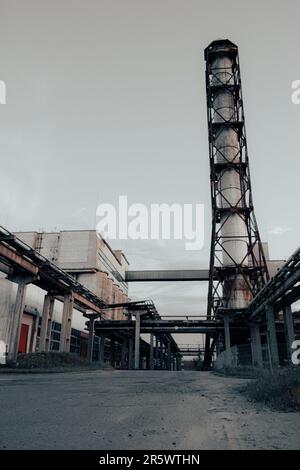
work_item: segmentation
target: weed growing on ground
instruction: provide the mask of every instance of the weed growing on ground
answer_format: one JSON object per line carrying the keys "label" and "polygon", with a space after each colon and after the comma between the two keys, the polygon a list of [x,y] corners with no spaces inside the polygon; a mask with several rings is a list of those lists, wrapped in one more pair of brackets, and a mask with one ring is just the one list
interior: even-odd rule
{"label": "weed growing on ground", "polygon": [[264,403],[275,409],[283,411],[300,411],[300,368],[285,368],[276,370],[274,370],[272,374],[269,370],[261,370],[254,381],[249,382],[246,387],[246,394],[251,400]]}

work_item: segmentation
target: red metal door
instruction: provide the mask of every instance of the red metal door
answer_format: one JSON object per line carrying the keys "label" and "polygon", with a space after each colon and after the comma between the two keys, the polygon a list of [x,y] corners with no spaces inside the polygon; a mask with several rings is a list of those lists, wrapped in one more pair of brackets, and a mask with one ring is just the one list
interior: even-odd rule
{"label": "red metal door", "polygon": [[29,330],[29,325],[23,324],[21,326],[21,332],[20,336],[18,352],[21,353],[26,353],[27,349],[28,334]]}

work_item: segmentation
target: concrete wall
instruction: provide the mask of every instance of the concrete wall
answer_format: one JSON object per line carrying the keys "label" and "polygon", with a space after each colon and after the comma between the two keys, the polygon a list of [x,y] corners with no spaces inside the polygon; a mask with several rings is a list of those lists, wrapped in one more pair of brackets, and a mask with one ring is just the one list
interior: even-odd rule
{"label": "concrete wall", "polygon": [[21,232],[16,233],[17,237],[24,241],[38,251],[44,256],[55,263],[63,269],[67,271],[78,270],[78,271],[87,269],[88,270],[97,268],[96,237],[96,231],[82,231],[65,231],[54,233]]}
{"label": "concrete wall", "polygon": [[11,327],[10,320],[14,307],[17,289],[17,286],[10,283],[3,276],[0,279],[0,340],[7,344],[9,340]]}
{"label": "concrete wall", "polygon": [[269,272],[270,278],[272,278],[283,265],[285,262],[285,260],[267,260],[267,264]]}
{"label": "concrete wall", "polygon": [[[282,267],[285,262],[285,260],[270,260],[269,251],[269,247],[268,242],[262,242],[262,246],[266,260],[267,265],[269,272],[270,278],[274,276],[278,270]],[[258,255],[258,249],[256,245],[254,248],[254,253],[257,257]],[[251,260],[249,260],[249,263],[251,263]]]}
{"label": "concrete wall", "polygon": [[64,231],[55,233],[20,232],[16,233],[19,238],[38,251],[44,256],[55,263],[64,270],[78,276],[78,280],[97,295],[110,298],[111,294],[106,294],[106,289],[111,290],[107,282],[106,276],[97,275],[96,272],[106,273],[111,280],[127,295],[127,285],[123,280],[129,264],[122,251],[118,250],[114,252],[104,239],[98,237],[96,231],[92,230],[79,230],[77,231]]}
{"label": "concrete wall", "polygon": [[238,360],[237,347],[235,346],[229,349],[224,351],[218,355],[215,361],[213,366],[215,370],[221,370],[227,367],[234,368],[238,367]]}

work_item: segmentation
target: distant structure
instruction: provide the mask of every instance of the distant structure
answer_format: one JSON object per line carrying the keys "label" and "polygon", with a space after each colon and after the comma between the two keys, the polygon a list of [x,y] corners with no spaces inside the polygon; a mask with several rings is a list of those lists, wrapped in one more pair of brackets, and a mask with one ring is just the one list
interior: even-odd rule
{"label": "distant structure", "polygon": [[212,231],[210,261],[210,270],[207,319],[224,319],[224,338],[217,337],[213,339],[207,334],[205,361],[207,365],[211,362],[212,347],[229,349],[232,345],[241,343],[241,337],[233,337],[230,330],[230,322],[235,320],[235,315],[243,313],[253,298],[262,288],[268,279],[268,269],[254,213],[250,177],[240,73],[238,47],[229,40],[218,40],[211,43],[205,50],[207,106],[212,212]]}
{"label": "distant structure", "polygon": [[[95,230],[73,230],[67,231],[45,233],[33,232],[22,232],[16,233],[17,237],[50,261],[54,263],[95,294],[107,304],[120,304],[128,301],[128,289],[127,284],[124,280],[129,264],[123,252],[112,250],[105,240],[98,237]],[[18,353],[24,353],[33,352],[37,349],[54,351],[60,349],[63,308],[63,303],[55,300],[55,292],[49,292],[45,299],[45,291],[32,284],[28,286],[24,309],[22,317]],[[14,318],[14,311],[17,295],[17,284],[3,277],[0,281],[0,341],[5,344],[10,345]],[[83,356],[87,355],[87,342],[86,321],[81,312],[74,308],[72,319],[72,329],[69,350]],[[47,305],[48,297],[50,301],[51,319],[46,337],[40,345],[42,314]],[[104,318],[116,320],[125,319],[123,307],[112,310],[103,311]],[[96,339],[95,345],[96,349],[100,347]]]}
{"label": "distant structure", "polygon": [[[128,262],[124,254],[118,250],[114,250],[93,230],[54,232],[56,233],[29,232],[14,234],[0,226],[0,272],[3,277],[0,280],[0,364],[11,363],[17,364],[19,353],[58,351],[64,353],[75,353],[91,361],[109,362],[113,367],[125,369],[157,369],[180,370],[182,356],[176,343],[171,334],[172,329],[177,332],[178,327],[170,323],[168,331],[152,300],[128,300],[126,277]],[[149,343],[142,337],[145,333],[151,338]]]}
{"label": "distant structure", "polygon": [[[48,259],[70,274],[86,287],[107,303],[119,303],[126,302],[128,297],[128,287],[124,280],[129,264],[127,259],[121,250],[113,250],[107,242],[102,237],[98,236],[96,230],[69,230],[71,231],[49,232],[20,232],[16,233],[17,237],[29,245]],[[121,312],[115,312],[115,319],[121,319]]]}

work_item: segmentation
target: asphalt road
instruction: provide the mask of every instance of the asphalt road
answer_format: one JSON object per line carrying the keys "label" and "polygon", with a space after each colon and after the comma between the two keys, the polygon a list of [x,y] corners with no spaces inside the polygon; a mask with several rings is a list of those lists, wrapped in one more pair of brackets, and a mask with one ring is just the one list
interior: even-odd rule
{"label": "asphalt road", "polygon": [[85,371],[72,373],[54,374],[0,374],[0,449],[141,449],[146,450],[153,449],[300,449],[300,424],[299,413],[278,413],[248,402],[241,390],[246,380],[220,377],[208,372],[130,371]]}

